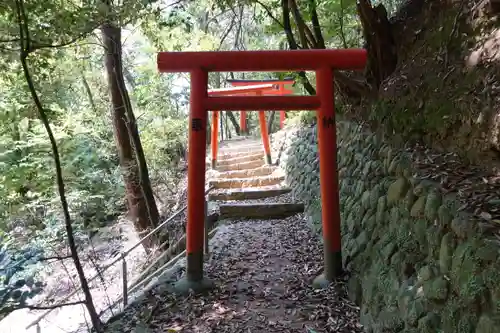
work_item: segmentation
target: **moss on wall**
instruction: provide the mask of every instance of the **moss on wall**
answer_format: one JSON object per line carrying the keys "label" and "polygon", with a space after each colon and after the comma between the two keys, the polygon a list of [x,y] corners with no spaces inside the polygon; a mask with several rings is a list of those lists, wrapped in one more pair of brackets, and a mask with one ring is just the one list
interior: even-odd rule
{"label": "moss on wall", "polygon": [[[481,333],[500,332],[500,261],[498,241],[487,239],[479,231],[472,217],[458,210],[459,206],[453,195],[442,195],[433,183],[416,179],[409,158],[383,142],[377,136],[364,132],[356,124],[340,121],[337,125],[338,135],[338,153],[343,261],[351,276],[348,284],[350,296],[361,308],[361,320],[367,332],[442,332],[449,333],[474,332]],[[319,162],[316,127],[306,128],[295,128],[286,135],[275,136],[273,145],[283,147],[279,162],[286,171],[288,181],[297,197],[306,203],[311,227],[321,235],[321,209],[319,189]]]}

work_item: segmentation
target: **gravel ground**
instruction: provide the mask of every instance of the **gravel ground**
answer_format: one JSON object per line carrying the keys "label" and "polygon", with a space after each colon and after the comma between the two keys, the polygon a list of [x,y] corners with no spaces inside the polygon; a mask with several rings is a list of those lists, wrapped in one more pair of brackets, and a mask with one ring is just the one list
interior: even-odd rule
{"label": "gravel ground", "polygon": [[110,327],[107,332],[222,332],[285,332],[289,333],[298,332],[318,333],[323,332],[362,332],[362,328],[358,321],[359,309],[347,300],[344,281],[339,281],[326,290],[316,291],[311,286],[312,280],[321,271],[322,255],[321,244],[308,228],[303,213],[283,220],[235,222],[222,227],[211,241],[211,256],[206,266],[206,275],[217,283],[217,288],[204,296],[176,297],[164,288],[153,289],[143,301],[128,309],[120,320]]}

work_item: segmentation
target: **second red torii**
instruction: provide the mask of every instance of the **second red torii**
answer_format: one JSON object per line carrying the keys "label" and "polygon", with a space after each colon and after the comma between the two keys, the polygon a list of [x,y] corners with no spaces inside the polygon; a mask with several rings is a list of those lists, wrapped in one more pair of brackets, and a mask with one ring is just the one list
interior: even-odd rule
{"label": "second red torii", "polygon": [[[264,80],[260,81],[254,80],[243,80],[239,81],[235,80],[230,80],[234,87],[226,88],[212,89],[208,90],[208,96],[224,96],[235,95],[239,96],[258,95],[284,95],[293,94],[292,90],[285,89],[284,84],[295,82],[292,80],[285,81],[271,80],[265,80],[269,83],[254,84],[250,84],[250,82],[265,82]],[[212,113],[211,154],[211,158],[212,168],[215,169],[217,164],[218,142],[218,123],[219,111],[213,111]],[[266,124],[265,114],[264,110],[259,110],[259,121],[266,161],[267,164],[272,164],[270,148],[269,135]],[[242,132],[246,132],[246,111],[241,111],[240,126]],[[285,118],[284,111],[280,111],[280,128],[282,128],[284,119]]]}
{"label": "second red torii", "polygon": [[[249,86],[260,84],[271,84],[276,85],[278,89],[275,89],[266,91],[265,95],[288,95],[293,94],[293,90],[285,89],[285,85],[294,84],[295,80],[292,78],[285,78],[281,80],[277,79],[252,80],[250,79],[229,79],[225,81],[229,83],[234,87]],[[246,132],[246,111],[241,111],[240,123],[240,127],[243,132]],[[285,111],[281,109],[280,114],[280,128],[282,129],[284,125],[285,115]]]}

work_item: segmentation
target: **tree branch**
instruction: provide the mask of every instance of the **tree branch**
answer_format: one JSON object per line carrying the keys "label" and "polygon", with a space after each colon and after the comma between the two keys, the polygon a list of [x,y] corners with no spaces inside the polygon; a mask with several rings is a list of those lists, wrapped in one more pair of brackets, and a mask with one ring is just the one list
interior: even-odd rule
{"label": "tree branch", "polygon": [[291,7],[292,13],[296,22],[297,28],[303,48],[316,48],[317,43],[314,36],[310,30],[305,23],[299,9],[295,0],[289,0],[289,6]]}
{"label": "tree branch", "polygon": [[85,302],[83,301],[77,301],[73,302],[58,304],[47,306],[34,306],[30,305],[14,306],[2,308],[0,312],[0,314],[7,314],[17,310],[25,309],[34,310],[51,310],[56,309],[61,307],[72,306],[76,305],[85,304]]}
{"label": "tree branch", "polygon": [[271,19],[277,24],[284,29],[285,29],[283,25],[280,20],[279,20],[275,17],[270,9],[260,1],[258,0],[254,0],[254,2],[260,5],[266,12]]}
{"label": "tree branch", "polygon": [[[324,39],[322,33],[317,12],[316,0],[309,0],[311,20],[312,23],[316,41],[318,48],[322,48],[322,49],[326,48]],[[341,6],[342,8],[342,4],[343,0],[340,0]]]}

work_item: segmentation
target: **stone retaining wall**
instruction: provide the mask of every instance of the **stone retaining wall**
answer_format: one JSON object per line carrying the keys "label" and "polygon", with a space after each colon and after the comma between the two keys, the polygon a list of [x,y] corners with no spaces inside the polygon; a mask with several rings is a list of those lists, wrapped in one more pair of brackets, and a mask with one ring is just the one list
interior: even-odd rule
{"label": "stone retaining wall", "polygon": [[[452,194],[442,195],[433,183],[416,179],[409,159],[372,135],[364,132],[356,124],[341,121],[337,124],[338,134],[338,159],[340,179],[340,199],[342,226],[343,265],[352,273],[348,283],[350,297],[361,307],[361,320],[366,332],[447,333],[487,333],[500,332],[500,277],[499,240],[484,235],[473,218],[459,211],[459,205]],[[319,169],[316,127],[283,131],[273,136],[273,148],[282,150],[279,163],[287,173],[287,180],[298,199],[306,203],[312,229],[321,234],[321,219],[319,195]]]}

